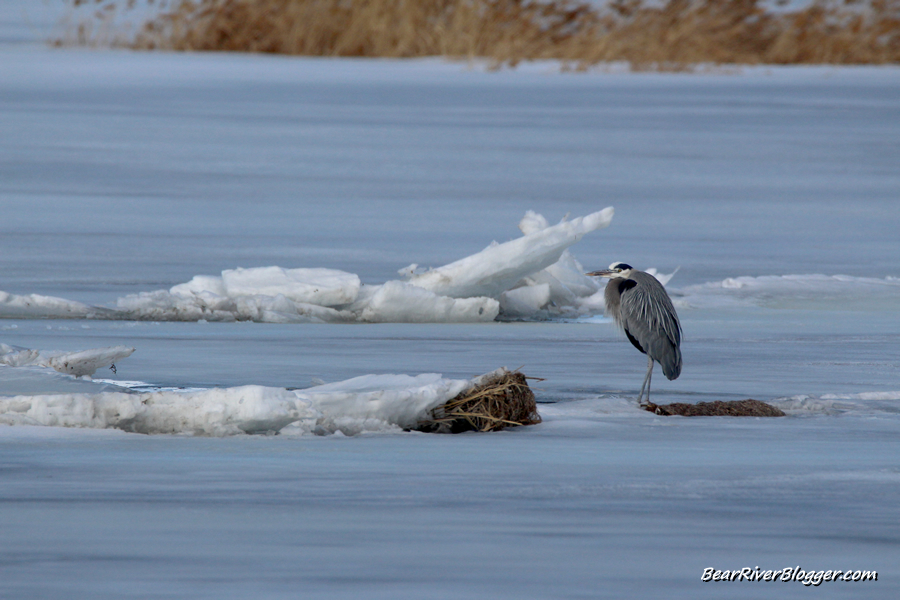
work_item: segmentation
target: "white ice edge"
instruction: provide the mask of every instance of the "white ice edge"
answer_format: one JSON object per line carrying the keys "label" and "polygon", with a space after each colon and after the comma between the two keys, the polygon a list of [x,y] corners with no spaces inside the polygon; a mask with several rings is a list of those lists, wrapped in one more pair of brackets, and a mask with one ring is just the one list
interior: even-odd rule
{"label": "white ice edge", "polygon": [[789,415],[838,415],[850,413],[855,414],[900,413],[900,390],[895,391],[887,391],[814,395],[798,395],[774,399],[769,403],[779,408]]}
{"label": "white ice edge", "polygon": [[136,433],[223,436],[242,434],[284,432],[291,435],[340,433],[354,435],[369,431],[397,431],[412,427],[428,417],[429,411],[483,380],[496,375],[502,369],[471,380],[447,379],[436,373],[415,375],[368,375],[302,390],[293,390],[255,385],[187,392],[157,391],[134,393],[118,392],[45,394],[0,397],[0,424],[88,428],[113,428]]}
{"label": "white ice edge", "polygon": [[844,275],[804,274],[789,274],[787,275],[747,276],[731,277],[720,281],[669,289],[677,308],[715,308],[755,306],[778,309],[800,308],[850,310],[864,308],[870,310],[900,310],[900,278],[890,276],[878,278]]}

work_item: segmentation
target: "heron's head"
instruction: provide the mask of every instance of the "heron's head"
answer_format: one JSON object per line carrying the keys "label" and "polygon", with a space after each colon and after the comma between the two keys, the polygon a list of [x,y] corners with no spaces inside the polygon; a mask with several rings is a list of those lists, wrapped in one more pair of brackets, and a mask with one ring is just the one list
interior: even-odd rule
{"label": "heron's head", "polygon": [[624,262],[615,262],[610,265],[608,269],[604,270],[586,273],[587,276],[596,276],[608,278],[628,278],[631,274],[634,268]]}

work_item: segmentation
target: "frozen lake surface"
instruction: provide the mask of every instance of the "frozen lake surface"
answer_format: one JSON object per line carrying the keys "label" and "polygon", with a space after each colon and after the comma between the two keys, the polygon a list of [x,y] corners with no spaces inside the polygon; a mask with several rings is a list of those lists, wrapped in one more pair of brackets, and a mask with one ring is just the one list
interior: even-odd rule
{"label": "frozen lake surface", "polygon": [[[363,287],[397,279],[405,266],[438,267],[523,235],[516,226],[529,209],[555,222],[616,206],[610,227],[585,234],[569,251],[589,270],[618,261],[675,274],[667,285],[685,328],[684,371],[677,381],[654,378],[655,402],[756,398],[785,408],[783,419],[663,418],[634,407],[646,361],[600,316],[527,322],[330,324],[0,318],[0,343],[49,353],[125,345],[136,352],[86,382],[40,367],[0,366],[0,399],[109,392],[119,383],[151,389],[300,388],[367,375],[436,373],[460,381],[505,365],[532,374],[544,424],[497,434],[437,436],[385,428],[361,434],[200,437],[96,429],[0,425],[0,596],[15,598],[488,598],[600,598],[897,597],[900,592],[900,203],[900,68],[760,68],[705,74],[556,73],[550,64],[492,73],[463,64],[53,50],[28,43],[5,12],[0,20],[0,291],[18,298],[36,294],[112,309],[119,299],[239,268],[332,269],[358,275]],[[797,567],[807,570],[876,570],[879,581],[822,583],[814,593],[798,582],[700,583],[704,569]]]}

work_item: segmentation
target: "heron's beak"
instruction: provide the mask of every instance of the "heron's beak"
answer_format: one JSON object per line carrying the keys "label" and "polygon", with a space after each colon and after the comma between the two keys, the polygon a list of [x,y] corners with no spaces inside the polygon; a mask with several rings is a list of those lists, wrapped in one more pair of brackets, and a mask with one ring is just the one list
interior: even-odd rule
{"label": "heron's beak", "polygon": [[617,272],[610,270],[599,270],[601,271],[589,272],[585,274],[588,276],[595,276],[609,278],[613,276]]}

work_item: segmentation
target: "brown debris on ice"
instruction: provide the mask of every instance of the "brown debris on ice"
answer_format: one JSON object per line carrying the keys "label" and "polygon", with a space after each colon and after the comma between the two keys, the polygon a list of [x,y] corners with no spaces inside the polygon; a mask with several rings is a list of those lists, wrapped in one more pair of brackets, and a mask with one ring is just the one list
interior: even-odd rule
{"label": "brown debris on ice", "polygon": [[761,401],[750,399],[736,401],[724,401],[700,402],[696,404],[680,403],[675,403],[664,405],[648,404],[642,408],[657,415],[670,416],[725,416],[778,417],[785,416],[785,413],[776,407]]}

